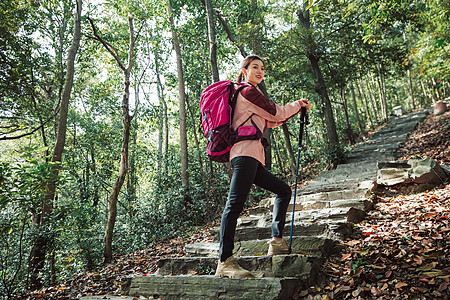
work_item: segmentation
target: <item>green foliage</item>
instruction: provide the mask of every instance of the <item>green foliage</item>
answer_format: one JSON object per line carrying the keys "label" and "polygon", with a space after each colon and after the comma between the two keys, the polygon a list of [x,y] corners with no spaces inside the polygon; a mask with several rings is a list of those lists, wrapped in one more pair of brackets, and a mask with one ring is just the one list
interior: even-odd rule
{"label": "green foliage", "polygon": [[[120,71],[109,54],[93,40],[90,25],[83,19],[83,39],[77,59],[75,80],[69,114],[66,143],[57,192],[48,223],[39,230],[33,229],[31,217],[41,211],[48,178],[54,165],[48,163],[48,152],[54,140],[54,118],[65,71],[65,59],[71,35],[72,1],[21,1],[0,2],[0,116],[2,136],[11,135],[12,124],[18,134],[43,125],[26,143],[23,139],[1,147],[0,178],[0,238],[2,263],[0,269],[0,293],[3,297],[24,291],[26,282],[26,262],[33,238],[43,234],[50,242],[48,251],[56,260],[57,280],[62,281],[74,274],[101,264],[109,192],[117,176],[121,148],[122,112],[120,105],[123,87]],[[380,91],[385,88],[388,110],[398,105],[411,109],[408,91],[407,71],[412,75],[413,92],[421,106],[431,104],[429,93],[436,97],[448,98],[449,11],[443,0],[421,1],[308,1],[312,27],[308,33],[300,26],[297,12],[301,5],[298,1],[220,1],[213,1],[214,8],[220,11],[237,43],[249,53],[261,54],[267,62],[265,82],[271,100],[280,106],[305,97],[313,104],[301,154],[301,181],[313,175],[312,166],[318,169],[329,167],[329,162],[344,159],[344,152],[328,145],[323,112],[306,53],[310,50],[317,56],[331,100],[340,142],[346,147],[346,125],[340,92],[344,91],[349,101],[350,85],[360,86],[365,95],[356,93],[357,108],[347,100],[351,131],[358,132],[355,114],[358,109],[364,130],[377,125],[373,116],[379,113]],[[127,62],[128,36],[127,16],[132,15],[138,36],[132,77],[130,107],[135,116],[131,134],[128,178],[120,194],[113,246],[117,255],[141,249],[178,234],[187,228],[204,224],[220,216],[228,194],[229,176],[225,165],[207,162],[203,137],[198,133],[200,93],[211,81],[205,8],[200,1],[171,1],[182,50],[182,57],[189,108],[188,115],[189,186],[181,188],[177,76],[167,20],[167,2],[154,0],[138,1],[113,0],[100,5],[86,2],[87,14],[93,19],[100,34],[114,47],[122,60]],[[234,79],[239,71],[240,53],[216,18],[218,65],[221,79]],[[281,159],[273,164],[272,172],[284,178],[292,178],[283,130],[274,128],[273,151],[276,147]],[[286,123],[295,153],[299,128],[296,117]],[[247,204],[251,205],[268,196],[266,191],[254,187]],[[163,83],[158,90],[167,105],[167,128],[165,128],[162,98],[158,98],[156,72]],[[49,284],[51,275],[47,265],[42,280]],[[37,144],[29,149],[21,146],[28,142]],[[421,82],[429,92],[422,92]],[[354,263],[357,268],[363,261]]]}

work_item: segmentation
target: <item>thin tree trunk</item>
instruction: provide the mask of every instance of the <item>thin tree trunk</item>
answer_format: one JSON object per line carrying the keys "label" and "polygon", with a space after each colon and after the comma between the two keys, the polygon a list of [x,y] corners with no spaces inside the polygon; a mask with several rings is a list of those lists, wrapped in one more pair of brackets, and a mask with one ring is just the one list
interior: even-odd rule
{"label": "thin tree trunk", "polygon": [[112,261],[112,246],[113,234],[117,213],[117,207],[118,197],[126,177],[128,164],[129,146],[131,123],[133,116],[130,115],[129,110],[129,97],[130,75],[133,65],[134,51],[135,41],[133,21],[132,17],[128,17],[129,29],[130,30],[128,56],[128,65],[125,67],[117,53],[117,52],[110,44],[106,42],[98,35],[95,27],[93,21],[89,18],[94,34],[96,40],[102,43],[108,52],[113,56],[123,73],[124,86],[124,90],[122,98],[122,122],[123,126],[122,133],[122,138],[121,157],[119,165],[119,173],[110,193],[108,200],[108,216],[104,238],[104,262],[107,263]]}
{"label": "thin tree trunk", "polygon": [[370,123],[370,128],[373,128],[374,126],[374,122],[372,116],[370,112],[369,106],[369,102],[367,98],[366,94],[363,90],[361,83],[358,81],[356,81],[356,85],[359,97],[364,100],[364,107],[366,112],[367,118],[367,119]]}
{"label": "thin tree trunk", "polygon": [[380,116],[378,107],[374,92],[371,85],[369,78],[366,75],[366,81],[365,79],[366,87],[366,88],[368,91],[369,98],[372,109],[373,110],[376,122],[378,124],[380,121],[378,117]]}
{"label": "thin tree trunk", "polygon": [[409,92],[411,103],[412,109],[414,110],[416,109],[416,105],[413,91],[413,87],[411,75],[410,71],[408,68],[407,73],[409,85]]}
{"label": "thin tree trunk", "polygon": [[170,0],[167,0],[167,5],[170,25],[171,27],[173,44],[176,54],[178,78],[179,102],[180,135],[181,159],[181,173],[182,185],[186,187],[189,186],[188,176],[187,172],[188,164],[187,139],[186,113],[186,109],[185,105],[186,99],[185,87],[183,69],[182,64],[181,51],[178,39],[178,35],[175,26]]}
{"label": "thin tree trunk", "polygon": [[354,134],[352,130],[349,118],[347,101],[345,93],[345,87],[341,87],[340,94],[340,95],[342,102],[345,120],[346,126],[346,130],[345,130],[349,143],[352,145],[356,143],[355,141]]}
{"label": "thin tree trunk", "polygon": [[[305,10],[309,4],[305,1],[303,4],[303,8],[300,7],[297,11],[297,15],[300,21],[301,26],[304,31],[305,42],[306,46],[306,55],[309,60],[313,78],[315,83],[315,89],[321,99],[327,132],[327,138],[332,152],[335,152],[338,160],[341,156],[341,152],[332,107],[326,87],[318,62],[318,58],[315,54],[315,44],[311,32],[311,28],[309,10]],[[334,160],[333,164],[336,164]]]}
{"label": "thin tree trunk", "polygon": [[158,117],[159,115],[159,122],[158,149],[158,167],[157,165],[158,183],[162,178],[161,174],[165,174],[165,167],[164,162],[167,161],[167,157],[162,154],[164,153],[163,146],[165,140],[165,155],[167,155],[168,149],[168,138],[167,109],[167,105],[164,98],[164,88],[162,84],[160,76],[159,63],[159,57],[158,48],[155,51],[155,70],[157,82],[157,94],[160,107]]}
{"label": "thin tree trunk", "polygon": [[439,94],[439,89],[437,88],[437,84],[434,78],[432,78],[433,85],[433,89],[435,90],[437,98],[436,97],[437,101],[440,101],[442,99],[440,93]]}
{"label": "thin tree trunk", "polygon": [[208,25],[208,29],[209,51],[209,59],[210,61],[213,80],[215,82],[219,81],[219,74],[217,64],[217,50],[216,37],[214,21],[212,4],[211,0],[205,0],[206,4],[206,8]]}
{"label": "thin tree trunk", "polygon": [[[76,11],[74,15],[74,29],[72,43],[69,49],[67,59],[67,70],[62,94],[61,101],[56,138],[51,162],[61,162],[66,138],[67,120],[68,110],[75,72],[74,68],[76,55],[79,47],[81,36],[81,22],[82,0],[76,0]],[[29,269],[30,271],[30,288],[33,290],[41,288],[42,284],[39,275],[44,267],[47,245],[48,241],[44,235],[38,234],[33,244],[30,257]],[[53,169],[52,176],[49,180],[47,185],[48,189],[45,195],[41,215],[33,218],[35,220],[34,224],[40,227],[47,222],[47,219],[51,213],[53,201],[55,197],[56,188],[59,175],[60,165],[56,165]]]}
{"label": "thin tree trunk", "polygon": [[362,126],[359,115],[358,107],[355,94],[353,83],[351,83],[350,86],[352,97],[352,101],[355,113],[355,116],[357,123],[360,135],[365,138],[365,132]]}
{"label": "thin tree trunk", "polygon": [[274,133],[272,130],[271,135],[271,139],[273,142],[274,143],[276,156],[279,170],[282,172],[283,172],[283,166],[281,157],[278,145],[275,138]]}
{"label": "thin tree trunk", "polygon": [[[169,146],[169,139],[168,110],[164,95],[164,87],[161,80],[161,76],[159,68],[159,53],[157,50],[155,53],[155,68],[157,81],[158,93],[158,98],[163,107],[163,115],[164,141],[164,146],[163,150],[164,154],[164,161],[167,161],[168,157],[167,158]],[[165,164],[163,169],[165,174],[166,169]]]}
{"label": "thin tree trunk", "polygon": [[379,94],[381,106],[381,111],[383,119],[385,122],[387,119],[387,105],[386,101],[385,94],[382,81],[382,76],[381,67],[379,67],[378,70],[379,76],[377,77],[377,81],[379,90]]}
{"label": "thin tree trunk", "polygon": [[295,175],[296,170],[296,166],[295,155],[292,149],[292,147],[290,137],[290,133],[289,131],[286,123],[285,122],[282,126],[283,133],[285,144],[286,149],[288,154],[289,164],[290,169],[292,173],[291,174]]}
{"label": "thin tree trunk", "polygon": [[[196,120],[197,120],[194,115],[193,111],[189,103],[189,100],[187,96],[186,99],[186,104],[191,117],[193,130],[195,143],[196,144],[198,156],[201,178],[204,190],[205,191],[206,191],[206,187],[205,178],[206,178],[204,170],[203,161],[200,148],[200,144],[197,135],[196,124]],[[208,195],[205,194],[205,197],[208,198]]]}
{"label": "thin tree trunk", "polygon": [[434,86],[431,84],[430,83],[428,79],[427,84],[426,86],[425,86],[428,92],[430,98],[431,98],[434,104],[435,102],[436,104],[437,100],[434,96],[432,89],[432,88],[429,87],[429,85]]}

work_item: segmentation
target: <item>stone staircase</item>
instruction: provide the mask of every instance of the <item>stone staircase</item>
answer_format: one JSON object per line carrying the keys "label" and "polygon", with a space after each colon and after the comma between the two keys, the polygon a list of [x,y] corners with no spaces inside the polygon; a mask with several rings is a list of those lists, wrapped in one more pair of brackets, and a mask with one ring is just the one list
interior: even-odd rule
{"label": "stone staircase", "polygon": [[259,207],[250,209],[249,216],[240,218],[235,237],[235,257],[241,266],[251,271],[255,278],[245,279],[217,278],[213,276],[217,265],[218,249],[218,240],[208,243],[198,243],[185,246],[189,257],[181,258],[161,259],[158,264],[159,270],[157,275],[143,276],[128,278],[123,282],[123,295],[171,299],[291,299],[296,291],[306,288],[320,279],[319,271],[324,261],[328,256],[339,252],[339,241],[345,237],[352,236],[355,224],[363,220],[367,211],[373,208],[372,192],[376,184],[377,162],[395,160],[399,148],[420,121],[424,119],[429,109],[392,119],[388,125],[378,132],[369,140],[356,146],[349,154],[346,164],[338,165],[336,169],[322,172],[306,186],[297,190],[296,211],[292,213],[292,204],[287,217],[287,225],[284,232],[285,238],[289,238],[291,219],[294,213],[293,241],[292,246],[294,255],[265,256],[268,248],[267,240],[271,237],[271,213],[273,198],[262,201]]}

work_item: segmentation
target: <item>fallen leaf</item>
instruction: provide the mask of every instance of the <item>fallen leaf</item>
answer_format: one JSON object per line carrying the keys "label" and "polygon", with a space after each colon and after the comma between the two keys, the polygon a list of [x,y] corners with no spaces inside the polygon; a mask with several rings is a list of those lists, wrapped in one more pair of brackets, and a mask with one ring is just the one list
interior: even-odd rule
{"label": "fallen leaf", "polygon": [[348,254],[344,254],[341,259],[342,260],[348,260],[352,255],[352,253],[346,253]]}
{"label": "fallen leaf", "polygon": [[372,287],[371,290],[372,295],[373,295],[377,297],[382,295],[382,293],[378,288],[374,287]]}
{"label": "fallen leaf", "polygon": [[446,290],[448,286],[448,283],[446,282],[442,282],[439,287],[438,290],[440,292],[442,292]]}
{"label": "fallen leaf", "polygon": [[396,289],[401,289],[403,287],[408,286],[408,284],[403,282],[398,282],[395,286]]}
{"label": "fallen leaf", "polygon": [[419,256],[414,256],[414,261],[415,261],[417,265],[421,265],[423,262],[422,258]]}

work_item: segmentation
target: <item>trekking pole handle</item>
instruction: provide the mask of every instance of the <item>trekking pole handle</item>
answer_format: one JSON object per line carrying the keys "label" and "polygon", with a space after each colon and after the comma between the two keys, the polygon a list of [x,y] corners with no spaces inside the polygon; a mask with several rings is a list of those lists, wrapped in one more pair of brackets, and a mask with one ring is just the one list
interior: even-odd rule
{"label": "trekking pole handle", "polygon": [[299,121],[300,125],[299,136],[299,149],[300,149],[302,145],[302,141],[304,129],[304,126],[309,124],[309,118],[308,116],[306,107],[301,107],[300,115],[300,119]]}

